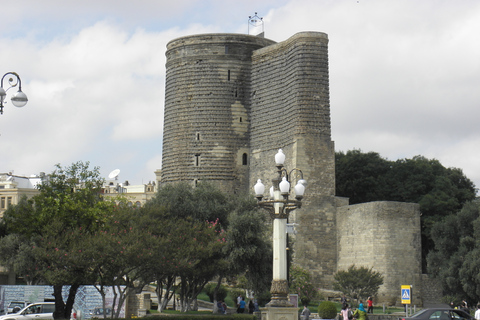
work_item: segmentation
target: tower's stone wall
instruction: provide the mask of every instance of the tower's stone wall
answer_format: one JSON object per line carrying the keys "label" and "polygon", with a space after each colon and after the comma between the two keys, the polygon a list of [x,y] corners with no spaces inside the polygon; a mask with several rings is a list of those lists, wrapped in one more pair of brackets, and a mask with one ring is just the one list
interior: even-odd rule
{"label": "tower's stone wall", "polygon": [[[289,222],[297,223],[297,235],[289,238],[292,242],[294,260],[312,272],[318,284],[330,287],[333,274],[336,270],[336,238],[334,192],[335,188],[334,175],[334,148],[330,136],[329,84],[328,79],[328,38],[326,34],[317,32],[301,32],[285,41],[254,51],[252,58],[252,76],[251,149],[250,183],[252,187],[258,178],[262,179],[267,186],[275,176],[274,155],[280,147],[287,157],[286,169],[301,168],[308,185],[303,206],[292,215]],[[290,177],[291,182],[295,183],[298,177]]]}
{"label": "tower's stone wall", "polygon": [[[173,40],[167,45],[167,63],[163,150],[161,184],[182,181],[194,182],[201,180],[213,181],[225,191],[232,193],[251,190],[257,179],[261,179],[268,187],[276,174],[274,155],[280,147],[288,157],[285,166],[289,170],[299,167],[308,183],[302,208],[290,214],[289,222],[296,223],[297,234],[290,237],[294,261],[312,273],[316,285],[321,288],[331,289],[334,275],[337,271],[346,269],[353,264],[371,267],[385,275],[385,283],[381,290],[381,299],[387,303],[398,298],[400,284],[412,284],[420,289],[421,278],[420,217],[417,205],[399,203],[379,202],[348,206],[348,200],[335,197],[335,159],[334,144],[331,140],[328,58],[328,36],[319,32],[301,32],[280,43],[253,36],[233,34],[214,34],[187,36]],[[288,171],[292,184],[298,180],[298,170]]]}
{"label": "tower's stone wall", "polygon": [[413,299],[412,304],[422,305],[421,297],[421,242],[420,213],[418,204],[386,201],[379,201],[340,207],[337,210],[338,258],[338,270],[346,270],[352,265],[370,267],[384,276],[384,283],[379,290],[378,301],[393,304],[400,304],[400,291],[401,285],[413,285]]}
{"label": "tower's stone wall", "polygon": [[162,174],[162,182],[188,181],[193,183],[200,180],[214,181],[227,191],[234,192],[241,190],[245,191],[248,183],[249,143],[249,121],[251,74],[251,52],[272,43],[274,41],[246,35],[228,34],[205,34],[184,37],[173,40],[167,44],[166,83],[163,145]]}

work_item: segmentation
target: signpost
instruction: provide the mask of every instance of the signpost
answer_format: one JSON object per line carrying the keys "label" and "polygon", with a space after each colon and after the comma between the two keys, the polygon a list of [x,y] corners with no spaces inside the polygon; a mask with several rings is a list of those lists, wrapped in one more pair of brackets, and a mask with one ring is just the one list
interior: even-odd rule
{"label": "signpost", "polygon": [[408,316],[408,305],[412,304],[411,303],[412,290],[412,286],[410,285],[401,285],[401,303],[405,305],[405,310],[407,318]]}

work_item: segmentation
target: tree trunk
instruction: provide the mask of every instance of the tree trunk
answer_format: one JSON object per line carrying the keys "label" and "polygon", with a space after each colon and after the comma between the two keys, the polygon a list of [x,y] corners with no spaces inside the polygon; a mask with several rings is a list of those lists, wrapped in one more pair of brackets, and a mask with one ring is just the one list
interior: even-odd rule
{"label": "tree trunk", "polygon": [[63,319],[70,319],[77,291],[80,286],[81,285],[76,284],[70,286],[69,293],[65,306],[64,315]]}
{"label": "tree trunk", "polygon": [[53,287],[54,291],[53,296],[54,294],[55,302],[55,310],[53,314],[53,318],[56,319],[65,319],[64,315],[65,313],[65,306],[62,295],[62,285],[54,285]]}

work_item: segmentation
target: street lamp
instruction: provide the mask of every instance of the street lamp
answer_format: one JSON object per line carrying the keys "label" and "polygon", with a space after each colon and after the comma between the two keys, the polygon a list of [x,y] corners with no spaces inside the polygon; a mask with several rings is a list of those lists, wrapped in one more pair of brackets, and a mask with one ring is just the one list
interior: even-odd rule
{"label": "street lamp", "polygon": [[[269,307],[293,307],[288,298],[287,261],[286,232],[286,228],[288,216],[291,211],[301,207],[301,203],[307,182],[303,178],[303,174],[300,169],[294,168],[289,172],[284,168],[285,156],[281,148],[275,156],[275,160],[278,174],[276,178],[272,179],[272,186],[270,189],[270,199],[263,200],[263,195],[265,191],[265,187],[259,178],[254,187],[259,206],[269,212],[273,220],[273,277],[271,289],[272,299],[267,305]],[[293,174],[299,175],[296,186],[294,187],[295,199],[289,199],[290,195],[290,180]]]}
{"label": "street lamp", "polygon": [[[18,85],[18,91],[12,96],[11,100],[14,106],[21,107],[25,106],[28,101],[26,94],[21,90],[21,81],[20,77],[17,73],[13,72],[9,72],[2,76],[0,86],[0,114],[3,114],[4,102],[6,96],[6,92],[10,89]],[[16,77],[16,80],[12,77],[8,78],[9,87],[5,90],[3,86],[4,78],[8,75]]]}

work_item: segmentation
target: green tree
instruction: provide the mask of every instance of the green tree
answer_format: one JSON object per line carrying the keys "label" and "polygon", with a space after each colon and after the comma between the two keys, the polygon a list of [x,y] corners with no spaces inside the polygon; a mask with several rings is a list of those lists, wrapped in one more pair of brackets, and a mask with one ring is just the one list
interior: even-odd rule
{"label": "green tree", "polygon": [[290,292],[298,295],[301,301],[302,305],[306,305],[308,306],[310,302],[318,297],[318,290],[314,286],[311,277],[310,273],[306,270],[297,265],[293,265],[290,269]]}
{"label": "green tree", "polygon": [[[9,236],[2,238],[0,247],[5,248],[5,242],[13,240],[16,236],[19,245],[5,255],[1,252],[2,259],[8,261],[9,265],[14,267],[16,273],[25,276],[33,281],[39,278],[53,286],[56,306],[54,319],[66,319],[70,318],[76,291],[80,285],[92,280],[90,267],[82,258],[82,253],[78,251],[78,247],[85,238],[80,238],[74,233],[80,228],[84,230],[86,235],[101,226],[113,206],[108,202],[103,201],[100,191],[103,183],[98,168],[89,169],[89,163],[78,162],[64,168],[59,165],[39,186],[40,193],[31,199],[22,198],[19,204],[8,209],[4,215],[5,230]],[[63,285],[70,285],[67,301],[63,302],[62,291]],[[31,263],[26,263],[26,259],[31,259]]]}
{"label": "green tree", "polygon": [[430,251],[427,257],[428,267],[428,273],[441,281],[444,294],[463,298],[467,297],[470,301],[480,301],[480,279],[478,269],[480,258],[480,203],[477,201],[467,203],[457,214],[451,215],[433,225],[432,230],[432,237],[434,244],[434,250]]}
{"label": "green tree", "polygon": [[251,196],[238,196],[235,200],[235,209],[228,217],[229,220],[227,238],[227,242],[224,250],[228,264],[227,268],[223,274],[225,276],[235,276],[243,273],[247,281],[247,289],[253,290],[256,293],[261,293],[270,289],[272,277],[272,245],[267,222],[267,214],[262,210],[258,209],[256,200]]}
{"label": "green tree", "polygon": [[373,270],[373,268],[359,267],[352,265],[346,270],[338,271],[334,276],[334,284],[333,282],[334,289],[339,291],[352,298],[357,300],[366,298],[368,296],[375,296],[378,292],[379,287],[383,284],[383,277],[380,273]]}
{"label": "green tree", "polygon": [[[192,304],[207,282],[224,269],[226,264],[225,257],[222,251],[226,240],[224,225],[227,225],[227,217],[232,207],[226,195],[208,183],[199,183],[196,188],[184,183],[165,185],[157,192],[156,196],[141,209],[142,214],[148,220],[156,221],[150,230],[154,234],[160,239],[168,237],[169,241],[164,248],[171,248],[171,250],[159,250],[156,255],[163,263],[151,264],[151,269],[159,288],[157,295],[163,306],[171,296],[170,292],[173,286],[175,277],[180,277],[181,281],[180,292],[182,311],[187,311],[192,308]],[[167,292],[167,296],[163,296],[163,292]],[[162,221],[161,225],[157,221]]]}
{"label": "green tree", "polygon": [[340,152],[336,153],[336,192],[337,196],[349,197],[351,204],[375,201],[394,201],[418,203],[421,211],[422,247],[423,268],[426,272],[426,257],[428,252],[433,249],[433,243],[430,236],[432,225],[443,218],[460,210],[465,203],[474,199],[476,195],[476,188],[472,181],[467,178],[459,168],[446,168],[436,159],[431,160],[421,156],[416,156],[411,159],[400,159],[396,161],[391,161],[381,158],[379,154],[373,152],[363,153],[359,150],[351,150],[346,153]]}

